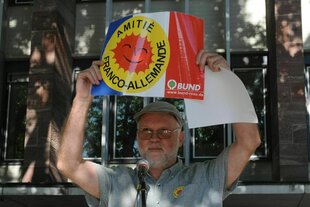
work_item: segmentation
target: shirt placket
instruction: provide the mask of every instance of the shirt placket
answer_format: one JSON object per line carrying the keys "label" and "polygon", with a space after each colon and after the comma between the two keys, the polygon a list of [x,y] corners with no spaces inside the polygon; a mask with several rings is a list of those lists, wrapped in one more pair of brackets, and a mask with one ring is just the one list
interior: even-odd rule
{"label": "shirt placket", "polygon": [[164,190],[164,186],[166,181],[169,176],[169,173],[165,171],[159,180],[155,181],[154,180],[150,186],[149,191],[147,196],[148,206],[151,206],[156,207],[161,206],[161,202],[163,198],[163,197],[167,197],[165,195],[161,195],[165,192]]}

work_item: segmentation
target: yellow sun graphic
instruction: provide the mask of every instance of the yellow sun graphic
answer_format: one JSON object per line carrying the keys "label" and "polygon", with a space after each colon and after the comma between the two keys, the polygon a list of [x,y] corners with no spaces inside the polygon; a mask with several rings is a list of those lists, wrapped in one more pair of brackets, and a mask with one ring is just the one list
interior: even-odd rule
{"label": "yellow sun graphic", "polygon": [[[104,65],[100,67],[100,70],[103,80],[107,86],[114,90],[128,94],[144,92],[154,86],[166,72],[170,58],[170,46],[167,34],[160,24],[153,19],[143,16],[136,16],[131,18],[130,18],[120,24],[113,33],[107,43],[101,58],[104,63]],[[149,25],[150,27],[144,26]]]}
{"label": "yellow sun graphic", "polygon": [[117,44],[116,48],[112,50],[114,53],[114,58],[116,59],[116,63],[120,64],[120,68],[122,68],[126,71],[138,73],[142,71],[142,72],[146,72],[144,71],[149,68],[150,63],[152,63],[152,58],[153,54],[152,52],[152,48],[149,41],[148,41],[146,37],[142,37],[138,35],[130,34],[132,35],[126,36]]}

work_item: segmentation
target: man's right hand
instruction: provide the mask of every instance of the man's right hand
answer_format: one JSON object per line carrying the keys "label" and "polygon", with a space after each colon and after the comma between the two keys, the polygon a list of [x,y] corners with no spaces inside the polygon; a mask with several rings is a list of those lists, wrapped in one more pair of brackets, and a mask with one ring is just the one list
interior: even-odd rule
{"label": "man's right hand", "polygon": [[91,92],[92,85],[99,85],[102,78],[99,68],[100,66],[104,64],[103,61],[99,60],[95,61],[93,61],[91,66],[89,68],[82,71],[78,74],[76,82],[76,94],[75,98],[82,101],[84,100],[87,101],[92,99]]}

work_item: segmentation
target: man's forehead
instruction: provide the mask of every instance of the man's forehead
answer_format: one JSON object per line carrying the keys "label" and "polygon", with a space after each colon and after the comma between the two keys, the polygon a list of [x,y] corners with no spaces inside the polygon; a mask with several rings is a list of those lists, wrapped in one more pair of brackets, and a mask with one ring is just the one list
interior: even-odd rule
{"label": "man's forehead", "polygon": [[166,112],[150,112],[146,113],[142,115],[141,116],[138,121],[138,125],[140,123],[144,123],[145,121],[145,120],[154,118],[159,119],[161,119],[163,121],[168,120],[172,120],[179,124],[176,118],[173,114]]}

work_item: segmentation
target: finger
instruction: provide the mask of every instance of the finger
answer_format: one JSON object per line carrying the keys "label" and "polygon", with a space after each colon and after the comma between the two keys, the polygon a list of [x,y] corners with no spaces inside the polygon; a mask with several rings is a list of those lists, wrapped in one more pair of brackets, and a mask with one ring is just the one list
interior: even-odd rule
{"label": "finger", "polygon": [[200,64],[200,61],[202,56],[204,52],[204,50],[202,49],[200,50],[199,51],[196,57],[196,64]]}
{"label": "finger", "polygon": [[98,68],[103,65],[104,65],[104,62],[101,60],[96,60],[92,62],[92,65],[99,67]]}
{"label": "finger", "polygon": [[104,63],[103,61],[99,60],[97,61],[93,61],[92,66],[93,70],[92,72],[95,78],[100,81],[101,79],[102,81],[102,78],[100,70],[100,65],[101,67]]}
{"label": "finger", "polygon": [[211,54],[209,54],[207,60],[207,64],[210,69],[215,72],[218,71],[220,71],[220,66],[226,64],[226,60],[221,56],[217,54],[213,53]]}
{"label": "finger", "polygon": [[223,69],[228,69],[229,67],[229,66],[225,59],[221,59],[217,60],[214,64],[216,66],[220,69],[222,68]]}
{"label": "finger", "polygon": [[99,60],[95,60],[97,61],[93,61],[91,67],[88,69],[87,69],[90,73],[91,77],[88,78],[91,78],[92,82],[93,83],[97,84],[97,86],[102,79],[102,77],[100,71],[100,66],[102,66],[104,64],[103,61]]}
{"label": "finger", "polygon": [[96,84],[96,81],[93,76],[90,70],[91,69],[86,69],[88,70],[81,71],[78,75],[77,79],[83,80],[85,83],[88,82],[92,84]]}
{"label": "finger", "polygon": [[91,77],[90,77],[93,82],[92,81],[93,85],[95,83],[97,85],[101,84],[100,83],[101,76],[97,74],[101,72],[98,71],[100,70],[95,67],[91,67],[93,68],[90,68],[89,72]]}
{"label": "finger", "polygon": [[197,58],[196,62],[197,61],[198,61],[199,67],[201,71],[203,71],[207,62],[208,56],[209,53],[206,51],[202,50],[198,53]]}

